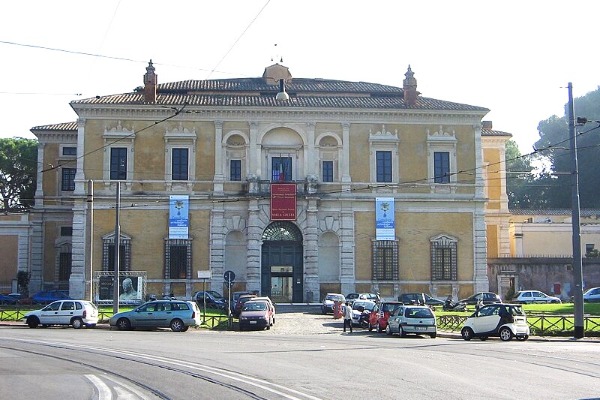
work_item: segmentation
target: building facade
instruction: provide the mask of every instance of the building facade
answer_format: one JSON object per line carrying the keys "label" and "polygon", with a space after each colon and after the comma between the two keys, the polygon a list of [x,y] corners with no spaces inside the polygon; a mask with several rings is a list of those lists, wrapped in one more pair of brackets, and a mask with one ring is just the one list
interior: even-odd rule
{"label": "building facade", "polygon": [[504,161],[504,143],[511,135],[493,130],[481,121],[489,109],[423,97],[417,90],[417,82],[409,66],[401,87],[359,82],[296,78],[279,63],[266,68],[262,77],[233,79],[160,83],[151,61],[144,76],[144,85],[133,92],[74,101],[69,103],[79,117],[76,122],[35,127],[31,130],[39,140],[39,173],[35,207],[31,214],[31,288],[68,287],[72,297],[99,297],[116,264],[121,274],[138,277],[136,290],[146,295],[168,293],[187,298],[207,284],[212,290],[225,291],[224,273],[231,270],[236,276],[231,290],[253,290],[282,302],[318,302],[326,292],[378,292],[385,298],[409,291],[424,291],[439,297],[450,294],[457,297],[488,289],[487,252],[509,252],[507,199],[504,182],[495,184]]}

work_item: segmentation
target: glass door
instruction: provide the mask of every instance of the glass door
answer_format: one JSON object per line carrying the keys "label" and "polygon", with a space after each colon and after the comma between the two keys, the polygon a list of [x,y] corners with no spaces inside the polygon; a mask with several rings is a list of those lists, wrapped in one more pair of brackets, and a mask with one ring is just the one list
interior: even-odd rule
{"label": "glass door", "polygon": [[271,298],[273,302],[292,302],[293,294],[293,266],[271,266]]}

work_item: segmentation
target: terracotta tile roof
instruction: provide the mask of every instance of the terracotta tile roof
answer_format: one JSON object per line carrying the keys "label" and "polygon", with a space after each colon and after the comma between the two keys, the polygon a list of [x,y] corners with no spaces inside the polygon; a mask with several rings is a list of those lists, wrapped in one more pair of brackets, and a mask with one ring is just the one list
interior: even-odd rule
{"label": "terracotta tile roof", "polygon": [[[297,108],[332,108],[393,109],[438,110],[456,111],[487,112],[486,108],[423,97],[418,97],[417,102],[413,107],[404,103],[402,88],[372,83],[332,80],[295,78],[286,85],[286,91],[290,96],[289,101],[276,101],[275,96],[278,91],[278,85],[267,85],[263,78],[240,78],[238,79],[204,80],[191,80],[159,84],[157,88],[157,96],[156,105],[171,106],[180,106],[184,104],[202,107],[274,107]],[[135,92],[82,99],[71,102],[73,106],[81,104],[98,105],[144,105],[143,89]]]}
{"label": "terracotta tile roof", "polygon": [[46,125],[38,126],[31,128],[31,131],[77,131],[77,122],[73,121],[75,122],[69,122],[61,123]]}
{"label": "terracotta tile roof", "polygon": [[507,132],[500,131],[491,129],[484,129],[486,128],[482,129],[482,136],[507,136],[512,137],[512,134]]}

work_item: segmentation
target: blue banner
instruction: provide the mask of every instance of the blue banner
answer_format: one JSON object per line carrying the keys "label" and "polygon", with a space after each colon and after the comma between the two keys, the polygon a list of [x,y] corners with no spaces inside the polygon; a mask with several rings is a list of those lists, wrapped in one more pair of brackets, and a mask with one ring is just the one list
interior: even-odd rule
{"label": "blue banner", "polygon": [[394,198],[376,198],[376,207],[375,211],[376,225],[376,240],[395,240],[395,217]]}
{"label": "blue banner", "polygon": [[189,217],[189,196],[185,195],[171,195],[169,205],[169,239],[188,239]]}

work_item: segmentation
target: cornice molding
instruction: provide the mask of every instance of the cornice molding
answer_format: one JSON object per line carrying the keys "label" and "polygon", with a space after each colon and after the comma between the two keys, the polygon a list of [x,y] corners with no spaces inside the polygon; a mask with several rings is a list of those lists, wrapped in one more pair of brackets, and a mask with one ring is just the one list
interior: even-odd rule
{"label": "cornice molding", "polygon": [[[453,125],[470,125],[479,123],[485,112],[414,110],[373,110],[351,109],[275,109],[267,110],[263,108],[227,109],[212,109],[208,108],[196,110],[189,108],[172,119],[182,121],[242,121],[279,122],[283,120],[289,123],[305,123],[306,121],[344,123],[415,124],[430,125],[434,124]],[[75,108],[79,118],[106,120],[149,120],[154,121],[166,118],[174,114],[173,110],[162,108],[151,108],[140,106],[99,107],[93,105]]]}

